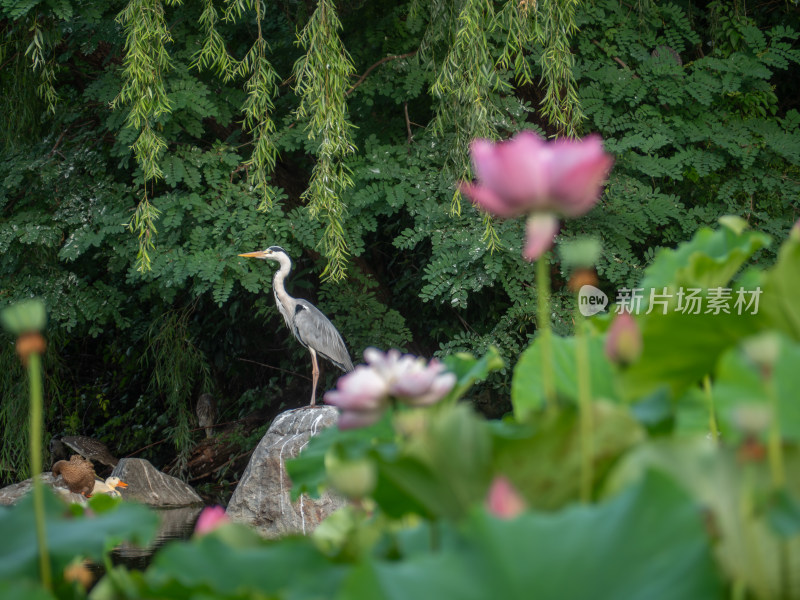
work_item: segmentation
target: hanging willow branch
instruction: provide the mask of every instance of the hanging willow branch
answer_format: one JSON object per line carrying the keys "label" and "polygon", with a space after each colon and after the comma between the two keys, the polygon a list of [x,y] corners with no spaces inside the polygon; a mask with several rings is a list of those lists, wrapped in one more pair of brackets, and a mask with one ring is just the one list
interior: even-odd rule
{"label": "hanging willow branch", "polygon": [[340,196],[346,189],[353,186],[352,173],[345,161],[346,157],[355,152],[351,133],[352,125],[348,120],[346,102],[349,78],[356,72],[351,59],[343,46],[338,34],[342,27],[331,0],[320,0],[309,21],[299,34],[297,42],[306,52],[294,65],[295,89],[301,100],[295,114],[300,119],[308,119],[306,130],[310,139],[318,142],[317,158],[308,187],[301,197],[308,202],[308,209],[312,217],[326,221],[321,245],[328,262],[322,275],[324,279],[336,281],[345,277],[348,252],[343,226],[346,210]]}
{"label": "hanging willow branch", "polygon": [[[455,137],[447,158],[446,169],[451,180],[469,179],[470,173],[468,149],[471,140],[477,138],[495,139],[497,135],[494,123],[499,118],[499,111],[492,101],[491,92],[507,86],[497,75],[486,37],[487,30],[494,18],[492,2],[488,0],[466,0],[457,18],[454,38],[431,89],[431,94],[440,101],[431,127],[437,135],[442,136],[447,132],[454,131]],[[484,238],[491,250],[499,248],[499,240],[491,217],[485,216],[484,221],[485,231]],[[461,214],[461,198],[459,190],[455,190],[451,203],[451,215]]]}
{"label": "hanging willow branch", "polygon": [[218,14],[212,0],[204,0],[204,9],[198,20],[206,33],[202,48],[193,56],[193,68],[213,69],[225,82],[237,77],[247,78],[244,87],[247,94],[242,106],[243,118],[243,128],[251,135],[253,146],[251,157],[243,165],[251,179],[252,189],[261,196],[259,210],[268,210],[272,205],[276,191],[269,184],[270,176],[274,169],[277,153],[274,141],[275,126],[271,116],[274,106],[273,98],[277,95],[277,74],[267,58],[268,45],[262,34],[262,3],[257,0],[228,0],[223,20],[231,22],[239,19],[246,9],[256,9],[257,38],[242,61],[238,61],[229,54],[222,37],[216,28]]}
{"label": "hanging willow branch", "polygon": [[[137,257],[137,269],[144,272],[150,269],[149,251],[154,248],[155,224],[160,212],[150,203],[147,194],[147,184],[161,178],[163,174],[158,162],[159,157],[167,146],[165,140],[153,128],[157,117],[171,112],[170,102],[165,89],[163,75],[172,67],[165,45],[172,40],[165,23],[163,6],[160,0],[130,0],[117,17],[126,34],[123,84],[119,94],[111,104],[112,108],[130,105],[130,111],[126,120],[126,127],[138,131],[139,135],[131,147],[143,175],[142,194],[134,215],[129,223],[129,229],[138,234],[139,246]],[[167,0],[170,5],[180,4],[179,0]]]}
{"label": "hanging willow branch", "polygon": [[38,72],[39,82],[36,88],[36,93],[45,103],[48,112],[55,115],[55,107],[58,100],[58,96],[55,87],[56,71],[54,54],[48,58],[48,51],[58,44],[60,37],[54,27],[46,28],[43,24],[38,12],[32,17],[29,29],[33,38],[24,53],[30,58],[33,71]]}

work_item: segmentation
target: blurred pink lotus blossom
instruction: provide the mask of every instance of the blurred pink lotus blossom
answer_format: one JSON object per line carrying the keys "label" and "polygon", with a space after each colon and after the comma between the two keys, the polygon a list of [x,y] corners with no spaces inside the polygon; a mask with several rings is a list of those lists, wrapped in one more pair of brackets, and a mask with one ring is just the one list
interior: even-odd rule
{"label": "blurred pink lotus blossom", "polygon": [[643,347],[642,335],[634,317],[629,311],[625,310],[616,316],[607,333],[605,344],[605,355],[613,362],[626,365],[636,361],[641,354]]}
{"label": "blurred pink lotus blossom", "polygon": [[526,509],[526,503],[508,479],[502,475],[495,477],[491,484],[486,502],[488,511],[492,514],[503,519],[510,519],[516,517]]}
{"label": "blurred pink lotus blossom", "polygon": [[223,507],[218,506],[209,506],[203,509],[199,516],[195,526],[195,533],[199,535],[206,534],[224,524],[231,522]]}
{"label": "blurred pink lotus blossom", "polygon": [[471,145],[471,156],[478,183],[461,183],[460,190],[482,209],[501,217],[516,217],[526,214],[537,215],[528,221],[525,259],[534,260],[550,247],[557,228],[557,216],[578,217],[588,212],[599,200],[604,182],[613,163],[613,157],[604,151],[600,137],[594,134],[581,140],[564,139],[548,142],[531,131],[523,131],[510,140],[496,143],[481,139],[474,140]]}
{"label": "blurred pink lotus blossom", "polygon": [[449,393],[456,381],[455,375],[445,371],[445,366],[435,359],[426,364],[425,360],[408,354],[404,355],[393,349],[385,353],[372,347],[364,351],[365,365],[360,365],[352,372],[341,377],[337,383],[337,388],[326,393],[324,399],[326,404],[336,406],[342,411],[339,421],[339,429],[362,427],[376,422],[389,405],[391,397],[410,406],[423,406],[435,403]]}
{"label": "blurred pink lotus blossom", "polygon": [[798,220],[791,229],[789,234],[790,238],[796,241],[800,241],[800,219],[798,219]]}

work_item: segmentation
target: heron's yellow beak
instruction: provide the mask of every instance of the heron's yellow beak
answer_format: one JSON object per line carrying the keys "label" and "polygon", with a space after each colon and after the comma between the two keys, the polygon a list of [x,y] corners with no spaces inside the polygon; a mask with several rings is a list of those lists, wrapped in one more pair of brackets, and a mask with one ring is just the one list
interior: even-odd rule
{"label": "heron's yellow beak", "polygon": [[268,252],[263,250],[262,251],[258,251],[240,254],[238,254],[239,257],[252,258],[264,258],[267,256]]}

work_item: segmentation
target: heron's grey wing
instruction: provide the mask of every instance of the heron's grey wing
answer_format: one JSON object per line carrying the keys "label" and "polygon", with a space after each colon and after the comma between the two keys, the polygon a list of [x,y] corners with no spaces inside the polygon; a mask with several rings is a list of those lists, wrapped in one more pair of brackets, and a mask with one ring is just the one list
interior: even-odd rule
{"label": "heron's grey wing", "polygon": [[325,315],[311,303],[302,299],[298,299],[295,309],[294,322],[294,332],[299,341],[304,345],[311,348],[341,369],[346,372],[352,371],[354,367],[348,351],[340,333]]}
{"label": "heron's grey wing", "polygon": [[107,446],[102,442],[96,439],[84,436],[64,436],[60,440],[73,450],[88,459],[97,461],[112,467],[118,465],[118,459],[112,455]]}

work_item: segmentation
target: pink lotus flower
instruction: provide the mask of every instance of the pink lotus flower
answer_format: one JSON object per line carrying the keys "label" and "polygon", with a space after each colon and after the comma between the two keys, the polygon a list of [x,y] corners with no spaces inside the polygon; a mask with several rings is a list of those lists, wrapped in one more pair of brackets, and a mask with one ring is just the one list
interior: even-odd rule
{"label": "pink lotus flower", "polygon": [[606,356],[613,362],[625,365],[635,362],[642,353],[643,345],[642,334],[634,318],[629,311],[625,310],[616,316],[608,331],[604,348]]}
{"label": "pink lotus flower", "polygon": [[473,140],[471,147],[472,162],[479,184],[462,182],[460,190],[484,210],[501,217],[517,217],[527,213],[532,216],[527,228],[527,241],[524,255],[527,260],[534,260],[550,247],[558,225],[557,216],[578,217],[588,212],[599,200],[604,182],[613,163],[613,158],[603,150],[601,138],[595,135],[579,140],[564,139],[548,142],[532,132],[524,130],[508,141],[496,143],[481,139]]}
{"label": "pink lotus flower", "polygon": [[444,365],[435,359],[426,364],[424,360],[411,355],[403,355],[394,349],[384,353],[374,348],[367,348],[363,354],[367,365],[360,365],[352,372],[340,378],[337,383],[337,389],[327,392],[324,397],[325,403],[339,408],[342,412],[339,419],[339,429],[362,427],[376,422],[390,403],[391,397],[409,406],[422,406],[432,404],[444,397],[454,386],[456,379],[454,374],[446,372]]}
{"label": "pink lotus flower", "polygon": [[231,522],[226,514],[225,509],[221,506],[207,506],[200,514],[195,526],[195,534],[202,535],[208,533],[224,524]]}
{"label": "pink lotus flower", "polygon": [[503,519],[510,519],[516,517],[526,509],[526,503],[508,479],[503,476],[496,476],[491,484],[486,502],[488,511],[492,514]]}

